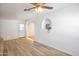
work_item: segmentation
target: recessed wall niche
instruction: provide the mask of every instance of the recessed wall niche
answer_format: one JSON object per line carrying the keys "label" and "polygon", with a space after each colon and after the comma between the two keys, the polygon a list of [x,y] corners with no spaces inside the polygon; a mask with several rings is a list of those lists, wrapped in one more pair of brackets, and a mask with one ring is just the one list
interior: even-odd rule
{"label": "recessed wall niche", "polygon": [[42,21],[42,29],[46,30],[48,33],[52,28],[52,21],[48,18]]}

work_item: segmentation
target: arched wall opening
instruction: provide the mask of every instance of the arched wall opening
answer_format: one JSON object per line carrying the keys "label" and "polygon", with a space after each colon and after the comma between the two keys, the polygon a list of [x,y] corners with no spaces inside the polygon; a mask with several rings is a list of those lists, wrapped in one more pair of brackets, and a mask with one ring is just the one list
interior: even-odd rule
{"label": "arched wall opening", "polygon": [[28,39],[29,38],[34,41],[35,41],[35,25],[33,21],[27,21],[25,25],[26,30],[27,34],[26,32],[26,38]]}

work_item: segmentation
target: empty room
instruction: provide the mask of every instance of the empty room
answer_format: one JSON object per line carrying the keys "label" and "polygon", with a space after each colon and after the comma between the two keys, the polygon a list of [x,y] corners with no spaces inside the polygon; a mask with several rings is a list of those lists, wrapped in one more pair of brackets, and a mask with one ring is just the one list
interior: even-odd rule
{"label": "empty room", "polygon": [[0,3],[0,56],[79,56],[79,3]]}

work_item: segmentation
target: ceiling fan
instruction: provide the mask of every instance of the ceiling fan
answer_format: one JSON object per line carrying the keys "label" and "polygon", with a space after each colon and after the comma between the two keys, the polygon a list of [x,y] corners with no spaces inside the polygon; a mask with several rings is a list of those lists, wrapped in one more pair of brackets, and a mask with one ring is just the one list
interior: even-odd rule
{"label": "ceiling fan", "polygon": [[34,7],[26,9],[28,8],[25,8],[24,11],[29,11],[33,9],[37,9],[40,8],[45,9],[49,9],[50,10],[54,8],[52,7],[44,5],[47,3],[29,3],[32,4]]}

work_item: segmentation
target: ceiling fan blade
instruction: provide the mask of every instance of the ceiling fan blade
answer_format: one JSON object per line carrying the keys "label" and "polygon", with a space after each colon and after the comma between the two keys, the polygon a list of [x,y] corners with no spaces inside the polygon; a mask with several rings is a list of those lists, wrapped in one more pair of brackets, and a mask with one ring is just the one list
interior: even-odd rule
{"label": "ceiling fan blade", "polygon": [[27,9],[25,7],[24,11],[29,11],[36,8],[37,7],[34,7]]}
{"label": "ceiling fan blade", "polygon": [[46,6],[42,6],[42,8],[51,9],[53,9],[53,7]]}

